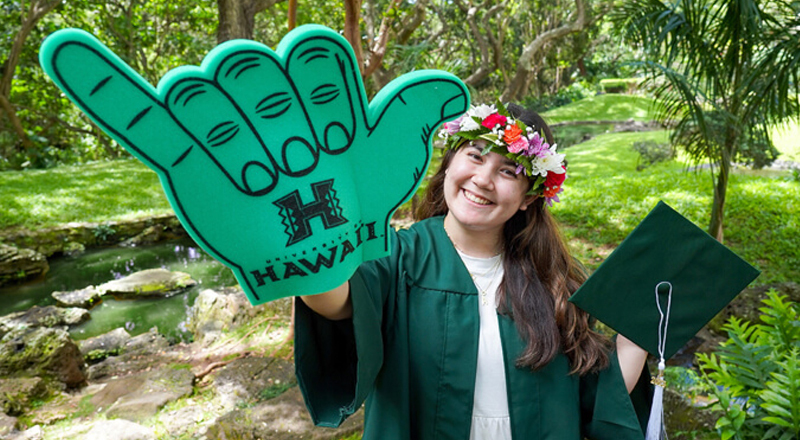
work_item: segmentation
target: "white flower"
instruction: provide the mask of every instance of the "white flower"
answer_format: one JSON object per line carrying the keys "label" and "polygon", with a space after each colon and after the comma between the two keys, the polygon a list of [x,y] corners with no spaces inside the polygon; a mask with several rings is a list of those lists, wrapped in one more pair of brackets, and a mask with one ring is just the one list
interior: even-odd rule
{"label": "white flower", "polygon": [[470,117],[468,116],[463,119],[460,124],[461,130],[462,131],[471,131],[479,129],[481,126]]}
{"label": "white flower", "polygon": [[494,105],[488,106],[490,105],[482,104],[476,107],[472,107],[468,113],[469,116],[474,116],[478,117],[482,120],[492,114],[497,113],[497,111]]}
{"label": "white flower", "polygon": [[540,169],[544,171],[543,176],[546,176],[547,172],[551,171],[558,174],[561,174],[565,172],[562,166],[563,161],[566,155],[563,154],[559,154],[552,152],[555,151],[551,148],[552,154],[547,154],[543,157],[539,157],[534,161],[535,167]]}

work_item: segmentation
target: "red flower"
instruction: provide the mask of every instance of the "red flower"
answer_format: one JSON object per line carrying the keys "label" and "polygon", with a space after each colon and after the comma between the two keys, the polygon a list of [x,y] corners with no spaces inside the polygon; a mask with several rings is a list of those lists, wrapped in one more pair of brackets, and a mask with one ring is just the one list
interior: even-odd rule
{"label": "red flower", "polygon": [[566,178],[566,172],[559,174],[551,171],[547,173],[544,185],[546,193],[548,189],[552,190],[558,190],[561,186]]}
{"label": "red flower", "polygon": [[507,121],[506,117],[497,113],[494,113],[485,118],[482,123],[483,126],[491,130],[497,125],[500,124],[501,126],[505,125]]}

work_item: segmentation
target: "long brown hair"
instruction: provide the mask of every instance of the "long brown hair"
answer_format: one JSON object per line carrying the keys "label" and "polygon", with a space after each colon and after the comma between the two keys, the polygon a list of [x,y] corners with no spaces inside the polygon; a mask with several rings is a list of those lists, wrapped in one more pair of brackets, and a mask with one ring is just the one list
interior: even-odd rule
{"label": "long brown hair", "polygon": [[[517,359],[517,366],[538,369],[546,365],[561,351],[568,357],[573,373],[584,374],[605,368],[608,364],[608,339],[591,328],[589,315],[567,300],[587,278],[582,266],[570,255],[556,220],[545,206],[545,198],[539,197],[525,210],[520,210],[506,222],[503,232],[504,258],[504,276],[498,292],[499,312],[510,316],[515,322],[517,330],[527,345]],[[444,155],[440,168],[430,181],[423,201],[417,205],[414,217],[418,220],[439,215],[446,215],[448,211],[444,195],[445,173],[456,151],[448,150]],[[513,116],[543,132],[548,142],[553,144],[553,136],[543,119],[537,114],[510,103],[508,109]]]}

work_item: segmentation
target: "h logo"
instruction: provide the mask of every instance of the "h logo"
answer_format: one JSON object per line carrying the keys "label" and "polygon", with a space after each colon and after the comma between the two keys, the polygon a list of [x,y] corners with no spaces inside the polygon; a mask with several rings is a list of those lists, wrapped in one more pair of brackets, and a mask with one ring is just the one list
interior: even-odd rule
{"label": "h logo", "polygon": [[320,216],[326,230],[327,229],[347,223],[347,219],[343,217],[333,185],[333,179],[310,184],[315,198],[313,202],[303,205],[298,189],[272,203],[280,208],[280,213],[283,218],[283,223],[286,227],[286,232],[289,236],[287,247],[311,236],[312,232],[309,225],[309,219]]}

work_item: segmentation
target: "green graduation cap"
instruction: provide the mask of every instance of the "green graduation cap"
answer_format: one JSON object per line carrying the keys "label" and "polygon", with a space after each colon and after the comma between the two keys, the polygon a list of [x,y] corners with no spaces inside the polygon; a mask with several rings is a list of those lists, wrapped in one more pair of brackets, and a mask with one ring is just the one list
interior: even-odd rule
{"label": "green graduation cap", "polygon": [[669,359],[745,287],[761,273],[662,201],[647,216],[578,290],[569,300],[658,358]]}

